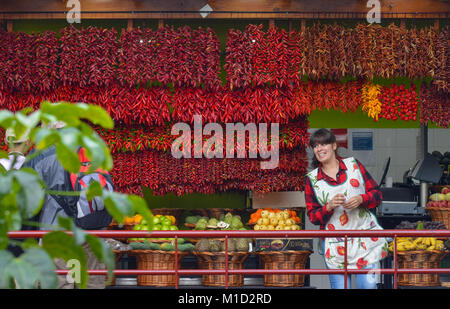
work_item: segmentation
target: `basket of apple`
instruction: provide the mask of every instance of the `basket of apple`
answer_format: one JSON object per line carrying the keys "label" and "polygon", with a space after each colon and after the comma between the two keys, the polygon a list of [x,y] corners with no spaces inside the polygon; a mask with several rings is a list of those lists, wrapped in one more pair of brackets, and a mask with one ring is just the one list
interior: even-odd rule
{"label": "basket of apple", "polygon": [[450,229],[450,187],[443,187],[441,193],[435,193],[430,196],[425,209],[429,212],[432,219],[432,221],[439,221],[443,222],[448,229]]}

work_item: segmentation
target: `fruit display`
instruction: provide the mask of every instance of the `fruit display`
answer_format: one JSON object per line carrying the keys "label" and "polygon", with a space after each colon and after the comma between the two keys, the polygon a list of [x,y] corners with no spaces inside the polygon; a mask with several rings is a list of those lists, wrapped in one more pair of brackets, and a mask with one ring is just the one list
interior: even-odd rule
{"label": "fruit display", "polygon": [[425,221],[413,222],[407,221],[403,221],[394,228],[396,229],[413,229],[438,230],[442,230],[446,229],[446,227],[444,223],[440,221]]}
{"label": "fruit display", "polygon": [[[130,247],[134,250],[154,250],[171,251],[175,251],[175,240],[171,240],[170,242],[164,242],[161,244],[153,242],[149,240],[145,240],[143,241],[136,241],[129,243]],[[182,238],[178,238],[177,250],[180,251],[188,251],[190,252],[194,250],[194,246],[192,243],[188,243]]]}
{"label": "fruit display", "polygon": [[[225,240],[219,239],[213,239],[201,238],[196,244],[193,251],[200,252],[221,252],[225,251]],[[229,238],[228,241],[227,252],[248,252],[250,249],[251,239],[245,238]]]}
{"label": "fruit display", "polygon": [[259,209],[254,213],[251,216],[248,224],[253,225],[253,230],[299,230],[301,229],[299,224],[301,221],[297,214],[294,210],[285,210],[266,208],[264,209]]}
{"label": "fruit display", "polygon": [[[444,243],[443,241],[433,237],[420,237],[416,238],[408,237],[397,237],[397,251],[407,251],[420,250],[435,251],[433,250],[442,251],[445,249]],[[390,252],[393,252],[394,246],[394,242],[391,242],[388,248]]]}
{"label": "fruit display", "polygon": [[429,196],[429,200],[426,205],[427,209],[429,207],[433,207],[450,208],[450,187],[443,187],[441,191],[441,193],[436,193],[432,194]]}
{"label": "fruit display", "polygon": [[[175,231],[179,229],[175,224],[175,219],[173,216],[155,215],[153,218],[153,228],[150,230],[157,231]],[[141,219],[140,222],[134,225],[133,230],[138,231],[149,231],[150,227],[149,223],[144,219]],[[148,239],[149,241],[154,240],[165,240],[169,241],[174,239],[172,238],[130,238],[130,242],[144,241]]]}
{"label": "fruit display", "polygon": [[185,220],[185,225],[192,227],[196,230],[247,230],[244,225],[240,216],[238,215],[232,215],[229,211],[228,213],[220,215],[219,219],[215,218],[211,218],[202,216],[187,216]]}

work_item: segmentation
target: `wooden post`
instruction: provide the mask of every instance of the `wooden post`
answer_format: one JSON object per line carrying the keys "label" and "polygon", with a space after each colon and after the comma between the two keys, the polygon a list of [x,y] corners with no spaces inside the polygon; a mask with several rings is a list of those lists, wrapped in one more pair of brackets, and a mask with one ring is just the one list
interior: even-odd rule
{"label": "wooden post", "polygon": [[289,29],[288,27],[290,33],[292,30],[292,22],[291,18],[288,22],[289,27],[288,25]]}
{"label": "wooden post", "polygon": [[401,19],[400,23],[400,27],[403,29],[407,28],[406,27],[406,19]]}
{"label": "wooden post", "polygon": [[301,32],[305,32],[306,30],[306,23],[305,19],[302,19],[301,22]]}
{"label": "wooden post", "polygon": [[128,19],[127,22],[127,30],[130,31],[133,29],[133,19]]}
{"label": "wooden post", "polygon": [[6,21],[7,31],[9,32],[13,32],[13,20],[8,20]]}
{"label": "wooden post", "polygon": [[159,19],[158,22],[158,29],[160,29],[164,27],[164,20],[163,19]]}

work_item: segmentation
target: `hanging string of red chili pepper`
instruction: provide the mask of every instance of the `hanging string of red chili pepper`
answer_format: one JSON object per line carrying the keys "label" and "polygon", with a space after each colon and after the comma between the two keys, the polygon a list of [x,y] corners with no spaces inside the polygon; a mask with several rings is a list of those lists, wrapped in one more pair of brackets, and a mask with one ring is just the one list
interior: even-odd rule
{"label": "hanging string of red chili pepper", "polygon": [[[179,136],[171,134],[172,123],[169,123],[162,126],[149,128],[144,126],[136,127],[117,126],[111,130],[107,130],[100,128],[96,128],[97,133],[102,137],[110,149],[112,153],[123,152],[137,152],[143,150],[156,150],[170,153],[172,144]],[[279,127],[279,149],[293,149],[299,147],[304,148],[308,141],[308,122],[305,117],[301,117]],[[250,150],[250,143],[247,133],[244,150],[247,155]],[[227,150],[226,143],[227,139],[224,133],[223,140],[223,156],[225,156]],[[191,153],[193,153],[195,139],[194,134],[191,134]],[[208,135],[204,135],[201,140],[206,141],[212,136]],[[234,144],[234,150],[236,154],[238,150],[237,144]],[[271,132],[269,132],[267,139],[271,140]],[[223,132],[226,130],[225,125],[222,124]],[[270,122],[267,127],[269,131],[271,129]],[[257,135],[255,146],[259,140]],[[216,149],[212,148],[213,152]]]}
{"label": "hanging string of red chili pepper", "polygon": [[444,91],[440,91],[436,85],[429,87],[422,85],[420,89],[420,122],[426,125],[430,122],[438,126],[445,128],[449,128],[450,124],[450,101],[448,98],[448,94]]}
{"label": "hanging string of red chili pepper", "polygon": [[270,191],[293,190],[303,190],[303,179],[306,172],[307,163],[305,150],[298,149],[293,151],[281,152],[279,166],[272,170],[261,170],[259,159],[175,159],[169,154],[157,151],[144,151],[136,153],[122,153],[114,154],[114,167],[111,173],[115,184],[118,189],[129,193],[140,185],[150,188],[157,194],[165,194],[170,192],[178,195],[195,192],[210,193],[232,189],[239,190],[252,190],[259,193],[265,193]]}

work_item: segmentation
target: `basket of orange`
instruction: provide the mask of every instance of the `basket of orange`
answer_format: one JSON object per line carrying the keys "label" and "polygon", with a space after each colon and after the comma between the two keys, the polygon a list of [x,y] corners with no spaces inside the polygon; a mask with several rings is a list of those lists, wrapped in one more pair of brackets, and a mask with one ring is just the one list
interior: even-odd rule
{"label": "basket of orange", "polygon": [[250,215],[250,219],[247,224],[253,226],[254,230],[301,230],[301,219],[298,215],[296,211],[292,209],[287,209],[281,210],[282,209],[263,208],[265,209],[260,208],[255,212]]}

